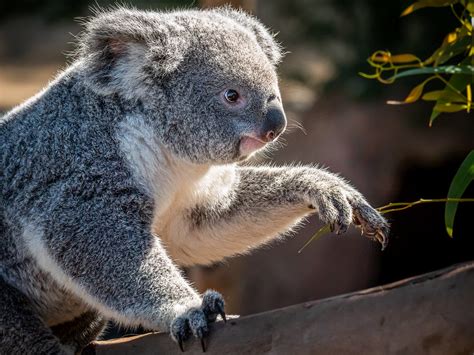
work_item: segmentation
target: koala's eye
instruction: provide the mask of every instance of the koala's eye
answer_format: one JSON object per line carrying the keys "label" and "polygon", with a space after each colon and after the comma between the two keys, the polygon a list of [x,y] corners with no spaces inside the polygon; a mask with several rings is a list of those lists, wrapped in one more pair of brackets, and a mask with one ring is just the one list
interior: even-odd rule
{"label": "koala's eye", "polygon": [[237,102],[240,96],[238,92],[236,90],[232,89],[227,89],[224,93],[224,97],[228,102],[233,103]]}

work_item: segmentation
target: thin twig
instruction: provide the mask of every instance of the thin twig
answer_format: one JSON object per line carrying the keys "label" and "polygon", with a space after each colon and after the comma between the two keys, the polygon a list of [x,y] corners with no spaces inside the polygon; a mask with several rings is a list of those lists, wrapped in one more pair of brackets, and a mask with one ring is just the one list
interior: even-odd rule
{"label": "thin twig", "polygon": [[446,202],[474,202],[474,198],[455,198],[433,199],[424,199],[422,198],[417,201],[411,202],[405,202],[391,203],[387,205],[377,208],[377,210],[383,214],[404,210],[412,207],[419,204],[433,203]]}
{"label": "thin twig", "polygon": [[[420,198],[419,200],[411,202],[402,202],[390,203],[386,205],[376,208],[382,214],[384,214],[404,210],[412,207],[419,204],[447,202],[474,202],[474,198],[450,198],[430,199],[426,199]],[[311,243],[316,240],[320,239],[324,235],[330,232],[330,225],[325,225],[318,230],[298,251],[299,254]]]}
{"label": "thin twig", "polygon": [[322,236],[325,234],[330,232],[330,226],[328,225],[321,227],[299,250],[298,249],[298,253],[301,253],[305,247],[306,248],[312,241],[317,240]]}

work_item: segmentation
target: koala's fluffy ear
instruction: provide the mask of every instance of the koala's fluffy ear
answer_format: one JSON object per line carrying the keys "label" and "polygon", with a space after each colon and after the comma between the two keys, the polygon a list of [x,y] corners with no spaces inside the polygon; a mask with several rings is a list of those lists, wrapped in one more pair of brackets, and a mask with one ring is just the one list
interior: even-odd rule
{"label": "koala's fluffy ear", "polygon": [[268,58],[271,63],[275,66],[279,64],[283,56],[282,46],[277,42],[272,34],[258,19],[243,11],[234,9],[229,6],[226,6],[221,8],[217,8],[216,11],[232,19],[248,29],[254,34],[257,41]]}
{"label": "koala's fluffy ear", "polygon": [[129,98],[137,98],[144,97],[151,84],[155,83],[176,70],[186,54],[189,41],[181,27],[169,21],[162,21],[158,14],[135,10],[120,8],[113,11],[99,13],[85,24],[85,30],[80,39],[79,48],[79,55],[85,63],[85,80],[96,91],[105,95],[120,93]]}

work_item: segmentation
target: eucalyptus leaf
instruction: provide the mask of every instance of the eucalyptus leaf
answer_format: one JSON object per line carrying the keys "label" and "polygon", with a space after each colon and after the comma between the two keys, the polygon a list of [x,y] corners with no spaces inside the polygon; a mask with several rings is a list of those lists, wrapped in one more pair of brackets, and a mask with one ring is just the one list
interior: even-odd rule
{"label": "eucalyptus leaf", "polygon": [[436,76],[432,76],[427,79],[412,89],[407,97],[403,101],[399,101],[391,100],[387,101],[387,104],[398,105],[403,104],[407,104],[412,103],[416,101],[420,98],[423,93],[424,86],[430,81],[433,79],[436,79]]}
{"label": "eucalyptus leaf", "polygon": [[[474,179],[474,150],[472,150],[465,159],[459,168],[452,181],[448,193],[448,198],[461,198],[468,186]],[[453,228],[456,211],[458,206],[458,202],[447,202],[445,209],[445,224],[448,235],[451,237],[453,236]]]}
{"label": "eucalyptus leaf", "polygon": [[389,80],[394,80],[403,77],[418,75],[431,74],[446,74],[469,75],[474,75],[474,65],[446,65],[448,66],[429,67],[419,68],[406,70],[398,73],[392,76]]}
{"label": "eucalyptus leaf", "polygon": [[467,35],[460,38],[452,43],[446,45],[437,50],[433,56],[434,61],[435,59],[434,65],[437,66],[446,62],[450,59],[462,53],[467,51],[467,49],[471,46],[472,42],[472,37]]}
{"label": "eucalyptus leaf", "polygon": [[[443,91],[443,95],[440,96],[438,100],[437,100],[430,118],[429,125],[431,127],[434,121],[439,115],[441,112],[436,109],[436,106],[439,105],[445,104],[452,101],[454,101],[449,98],[455,95],[461,97],[462,97],[461,93],[464,91],[467,86],[473,81],[473,77],[469,75],[452,75],[449,80]],[[462,62],[464,63],[467,62],[468,58]]]}
{"label": "eucalyptus leaf", "polygon": [[440,104],[436,104],[433,109],[439,112],[450,112],[448,113],[463,111],[467,109],[467,105],[465,104],[457,104],[449,102],[448,103]]}
{"label": "eucalyptus leaf", "polygon": [[401,16],[405,16],[419,9],[426,7],[441,7],[448,6],[457,2],[457,0],[421,0],[414,3],[407,8],[402,12]]}
{"label": "eucalyptus leaf", "polygon": [[441,113],[442,112],[435,110],[437,109],[433,109],[433,110],[430,117],[429,123],[429,127],[431,127],[434,121]]}
{"label": "eucalyptus leaf", "polygon": [[447,91],[448,90],[436,90],[429,92],[425,93],[422,97],[423,100],[428,101],[437,101],[441,99],[442,100],[459,103],[458,101],[462,102],[465,98],[461,95],[451,90]]}

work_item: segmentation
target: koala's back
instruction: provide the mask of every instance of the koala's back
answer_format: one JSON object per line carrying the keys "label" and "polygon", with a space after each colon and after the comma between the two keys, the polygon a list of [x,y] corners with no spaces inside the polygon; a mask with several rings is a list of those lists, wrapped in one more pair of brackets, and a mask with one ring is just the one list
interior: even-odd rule
{"label": "koala's back", "polygon": [[99,194],[103,184],[107,184],[113,177],[120,179],[125,170],[121,159],[114,146],[114,117],[119,117],[117,105],[108,105],[95,97],[74,78],[65,73],[44,92],[3,117],[0,122],[0,178],[0,278],[25,294],[48,325],[58,324],[78,316],[88,308],[82,301],[56,282],[50,274],[42,270],[26,247],[25,232],[31,240],[39,240],[44,230],[35,230],[38,225],[48,226],[58,209],[69,205],[71,200],[86,199]]}

